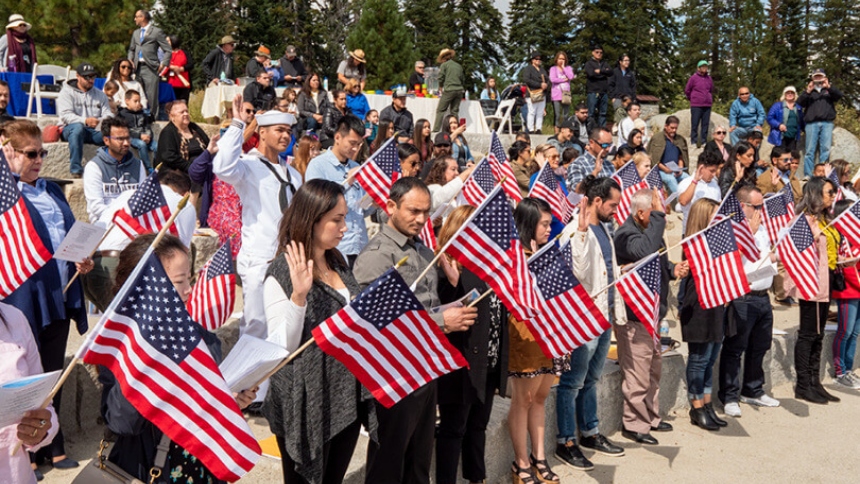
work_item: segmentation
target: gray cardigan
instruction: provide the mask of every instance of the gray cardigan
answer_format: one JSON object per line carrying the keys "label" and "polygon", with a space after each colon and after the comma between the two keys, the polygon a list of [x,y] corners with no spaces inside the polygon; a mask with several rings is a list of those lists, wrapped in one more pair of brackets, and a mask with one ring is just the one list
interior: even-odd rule
{"label": "gray cardigan", "polygon": [[[312,345],[272,377],[263,410],[273,433],[284,439],[287,452],[296,465],[296,471],[312,484],[321,483],[324,466],[323,445],[358,419],[367,428],[372,440],[376,441],[377,421],[373,397],[341,363],[325,353],[316,345]],[[302,341],[310,339],[312,329],[344,307],[347,303],[337,291],[320,281],[315,281],[307,297],[305,318]],[[275,278],[289,298],[293,292],[286,258],[277,256],[266,273]],[[353,298],[360,292],[359,286],[349,269],[336,269]]]}

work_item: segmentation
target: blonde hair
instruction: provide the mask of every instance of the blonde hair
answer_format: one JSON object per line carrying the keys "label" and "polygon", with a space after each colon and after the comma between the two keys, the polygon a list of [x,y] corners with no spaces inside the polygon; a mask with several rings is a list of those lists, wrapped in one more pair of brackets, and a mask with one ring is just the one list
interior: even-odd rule
{"label": "blonde hair", "polygon": [[468,205],[462,205],[451,212],[446,219],[437,237],[437,251],[445,246],[466,221],[471,214],[475,211],[475,207]]}
{"label": "blonde hair", "polygon": [[709,224],[715,212],[718,207],[718,203],[710,199],[702,198],[693,203],[688,214],[685,235],[692,235],[706,228]]}
{"label": "blonde hair", "polygon": [[634,165],[638,167],[647,160],[650,163],[652,161],[649,155],[645,152],[640,151],[635,153],[632,158]]}

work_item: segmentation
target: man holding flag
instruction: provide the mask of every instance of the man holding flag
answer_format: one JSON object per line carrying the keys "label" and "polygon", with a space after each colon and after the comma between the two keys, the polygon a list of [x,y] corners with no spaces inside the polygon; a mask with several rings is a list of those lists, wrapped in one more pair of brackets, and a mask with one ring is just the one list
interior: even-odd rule
{"label": "man holding flag", "polygon": [[[424,183],[413,176],[397,180],[392,186],[387,206],[389,220],[359,254],[353,274],[363,290],[404,257],[409,257],[398,270],[407,284],[415,285],[414,292],[420,303],[427,309],[439,306],[440,302],[437,292],[438,273],[433,269],[418,281],[419,275],[434,258],[434,253],[417,239],[430,214],[431,202],[430,192]],[[436,382],[432,381],[402,399],[389,408],[376,401],[378,423],[378,446],[371,443],[368,447],[365,482],[369,484],[384,482],[408,482],[429,484],[431,455],[433,450],[436,416]],[[430,316],[445,332],[464,331],[474,324],[477,317],[477,307],[453,307]]]}
{"label": "man holding flag", "polygon": [[[627,325],[615,325],[619,362],[623,373],[622,392],[624,399],[623,423],[622,436],[641,444],[658,445],[657,439],[650,435],[650,431],[672,431],[672,426],[662,420],[659,411],[659,388],[662,364],[661,351],[654,328],[667,312],[669,280],[684,278],[689,272],[689,264],[685,261],[675,264],[669,261],[666,252],[658,256],[658,272],[648,275],[647,268],[639,274],[634,273],[625,275],[624,279],[639,277],[645,283],[636,294],[635,300],[626,303]],[[630,215],[618,229],[614,239],[618,265],[633,264],[666,248],[663,238],[666,225],[666,217],[659,194],[650,189],[641,189],[632,196],[630,204]],[[653,294],[657,297],[657,310],[652,320],[642,320],[632,308],[644,300],[650,301]],[[623,285],[619,283],[619,291],[627,300],[629,296],[621,291]]]}
{"label": "man holding flag", "polygon": [[[765,373],[763,367],[764,356],[771,347],[773,322],[773,312],[768,290],[773,284],[773,273],[758,277],[752,277],[758,271],[768,269],[767,264],[773,264],[777,256],[770,253],[770,245],[767,231],[761,222],[762,210],[764,202],[762,192],[757,188],[747,185],[738,189],[736,194],[754,237],[756,245],[764,260],[753,261],[744,260],[744,268],[750,282],[750,293],[732,301],[726,309],[727,313],[725,335],[720,359],[718,396],[723,403],[726,416],[741,417],[740,402],[763,407],[778,407],[780,402],[764,393]],[[743,386],[740,381],[741,358],[744,354],[743,375]]]}
{"label": "man holding flag", "polygon": [[[612,287],[604,290],[620,276],[612,240],[604,225],[612,221],[621,197],[620,187],[613,179],[606,177],[599,178],[589,175],[582,180],[581,186],[584,197],[580,205],[578,226],[571,239],[573,273],[592,297],[597,307],[612,324],[626,324],[623,302]],[[577,429],[581,436],[580,445],[605,455],[614,456],[624,456],[624,449],[614,444],[599,432],[597,409],[597,383],[602,373],[611,338],[611,331],[607,330],[597,338],[574,350],[571,355],[571,370],[561,375],[557,391],[557,412],[558,430],[556,456],[569,465],[580,470],[590,470],[594,466],[582,453],[576,443]]]}

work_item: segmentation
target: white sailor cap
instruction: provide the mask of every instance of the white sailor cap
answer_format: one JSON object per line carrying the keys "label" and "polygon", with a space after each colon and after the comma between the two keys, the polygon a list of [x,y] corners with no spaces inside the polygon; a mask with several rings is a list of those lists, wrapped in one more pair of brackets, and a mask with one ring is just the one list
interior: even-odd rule
{"label": "white sailor cap", "polygon": [[254,116],[259,127],[278,125],[287,125],[291,126],[296,124],[296,119],[294,115],[276,110],[271,110],[259,115]]}

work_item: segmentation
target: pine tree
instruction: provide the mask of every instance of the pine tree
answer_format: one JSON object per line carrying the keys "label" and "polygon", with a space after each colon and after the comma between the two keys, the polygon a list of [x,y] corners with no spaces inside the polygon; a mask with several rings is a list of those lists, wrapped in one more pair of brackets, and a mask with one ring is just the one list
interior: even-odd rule
{"label": "pine tree", "polygon": [[[232,23],[233,17],[233,10],[225,9],[223,0],[160,0],[161,9],[154,13],[154,22],[168,35],[177,35],[182,43],[182,49],[194,60],[194,68],[192,72],[192,84],[197,87],[203,87],[205,81],[201,64],[206,55],[217,45],[222,37],[233,33]],[[205,23],[199,20],[206,19]]]}
{"label": "pine tree", "polygon": [[450,3],[444,0],[405,0],[403,3],[404,9],[403,13],[406,20],[412,28],[412,39],[417,58],[414,60],[422,60],[429,65],[434,63],[439,52],[444,48],[454,45],[457,38],[450,25],[451,17]]}
{"label": "pine tree", "polygon": [[366,0],[363,6],[361,15],[356,25],[349,34],[346,40],[346,44],[350,51],[359,48],[364,50],[367,61],[367,89],[379,88],[388,89],[393,85],[405,83],[412,68],[414,55],[410,33],[398,8],[397,0]]}
{"label": "pine tree", "polygon": [[286,40],[290,35],[295,16],[295,12],[289,8],[289,4],[283,0],[238,0],[235,7],[236,17],[237,50],[243,54],[235,65],[244,67],[244,62],[250,58],[261,44],[269,49],[273,58],[278,59],[286,46]]}
{"label": "pine tree", "polygon": [[820,0],[815,13],[816,30],[814,34],[815,39],[812,50],[814,57],[812,68],[823,68],[832,84],[843,92],[850,104],[860,103],[860,59],[858,55],[860,51],[860,4],[855,0]]}
{"label": "pine tree", "polygon": [[[312,5],[311,24],[306,26],[311,45],[312,54],[310,58],[310,63],[316,72],[325,77],[336,80],[336,70],[340,62],[345,59],[346,53],[344,47],[347,43],[347,36],[356,25],[359,12],[368,8],[372,1],[352,0],[303,0]],[[360,48],[367,52],[367,48],[357,44],[349,49]]]}
{"label": "pine tree", "polygon": [[459,61],[463,66],[466,73],[466,91],[474,91],[476,86],[482,84],[477,76],[485,78],[494,67],[501,65],[505,61],[499,47],[505,41],[504,28],[501,14],[494,6],[491,0],[455,0],[450,3],[451,21],[448,28],[453,32],[455,39],[450,45],[458,54]]}
{"label": "pine tree", "polygon": [[507,42],[505,47],[507,59],[516,72],[526,65],[530,52],[537,51],[546,57],[554,54],[553,49],[557,48],[554,42],[553,22],[553,16],[557,16],[556,11],[566,11],[563,7],[558,7],[556,3],[551,0],[513,0],[510,5],[508,16],[509,20]]}
{"label": "pine tree", "polygon": [[107,73],[114,61],[126,55],[132,31],[136,28],[133,17],[136,10],[149,7],[149,1],[116,0],[109,2],[98,0],[43,0],[23,5],[20,1],[2,0],[0,4],[0,11],[8,13],[20,12],[33,26],[30,32],[36,43],[39,62],[43,64],[75,65],[84,61],[91,62],[101,73]]}

